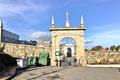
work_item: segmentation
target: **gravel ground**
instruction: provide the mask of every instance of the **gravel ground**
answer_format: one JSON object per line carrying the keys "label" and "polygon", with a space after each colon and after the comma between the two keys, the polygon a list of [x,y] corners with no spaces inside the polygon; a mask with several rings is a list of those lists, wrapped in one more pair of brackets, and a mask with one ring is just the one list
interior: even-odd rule
{"label": "gravel ground", "polygon": [[80,67],[73,67],[67,66],[69,67],[41,67],[31,68],[24,70],[18,70],[17,75],[11,80],[120,80],[120,73],[118,69],[119,68],[98,68],[82,67],[84,68]]}

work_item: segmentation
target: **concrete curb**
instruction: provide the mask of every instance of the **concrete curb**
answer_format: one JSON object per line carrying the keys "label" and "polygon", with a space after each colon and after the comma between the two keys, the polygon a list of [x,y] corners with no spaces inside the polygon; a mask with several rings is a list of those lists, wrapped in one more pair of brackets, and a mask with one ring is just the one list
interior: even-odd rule
{"label": "concrete curb", "polygon": [[106,64],[102,65],[104,64],[98,65],[89,65],[88,63],[87,67],[116,67],[120,68],[120,64],[110,64],[108,65]]}

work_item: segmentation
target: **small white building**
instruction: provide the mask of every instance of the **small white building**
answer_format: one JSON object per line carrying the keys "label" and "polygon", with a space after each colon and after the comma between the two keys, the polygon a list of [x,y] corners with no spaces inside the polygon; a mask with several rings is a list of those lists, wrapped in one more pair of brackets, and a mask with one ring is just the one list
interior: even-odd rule
{"label": "small white building", "polygon": [[71,57],[75,56],[76,52],[75,54],[75,44],[69,43],[65,43],[61,45],[61,49],[60,49],[62,54],[66,57]]}

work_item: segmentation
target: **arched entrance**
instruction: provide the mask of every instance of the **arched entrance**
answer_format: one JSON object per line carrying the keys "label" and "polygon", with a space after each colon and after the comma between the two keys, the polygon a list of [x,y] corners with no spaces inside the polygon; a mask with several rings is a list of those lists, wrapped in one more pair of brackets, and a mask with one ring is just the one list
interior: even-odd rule
{"label": "arched entrance", "polygon": [[61,66],[70,66],[71,64],[71,66],[75,65],[76,55],[76,51],[75,53],[76,49],[76,41],[72,38],[69,37],[61,39],[60,43],[60,47],[61,59]]}
{"label": "arched entrance", "polygon": [[[64,27],[55,27],[54,22],[54,17],[52,17],[52,27],[50,28],[52,39],[52,51],[51,60],[51,64],[52,66],[56,66],[56,60],[60,60],[60,56],[59,59],[57,57],[61,55],[60,50],[60,45],[59,45],[62,39],[66,38],[67,37],[74,39],[76,43],[76,47],[75,51],[76,55],[75,55],[77,62],[78,66],[80,63],[83,67],[84,66],[86,65],[86,61],[84,51],[84,34],[85,28],[83,22],[83,17],[81,17],[81,23],[80,27],[70,27],[69,21],[68,19],[68,15],[66,18],[66,26]],[[72,50],[69,49],[69,54]]]}
{"label": "arched entrance", "polygon": [[[84,51],[84,30],[79,29],[81,30],[77,29],[79,30],[75,30],[75,33],[74,31],[73,33],[74,29],[70,30],[67,29],[66,31],[65,27],[63,30],[57,31],[56,29],[60,30],[58,29],[60,28],[54,28],[52,34],[52,49],[51,64],[52,66],[56,66],[56,51],[59,51],[60,53],[60,44],[59,46],[61,39],[62,39],[66,37],[72,37],[76,42],[76,50],[75,48],[76,56],[77,64],[79,65],[80,64],[84,66],[86,63],[86,61]],[[81,60],[79,59],[85,59],[83,60],[79,61]]]}
{"label": "arched entrance", "polygon": [[74,57],[76,54],[75,50],[76,52],[76,43],[74,39],[69,37],[61,39],[60,44],[60,53],[66,57]]}

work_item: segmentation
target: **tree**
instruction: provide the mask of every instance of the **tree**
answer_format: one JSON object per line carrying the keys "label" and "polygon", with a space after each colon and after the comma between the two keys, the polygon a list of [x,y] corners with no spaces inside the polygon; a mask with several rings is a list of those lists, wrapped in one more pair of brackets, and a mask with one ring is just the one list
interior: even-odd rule
{"label": "tree", "polygon": [[90,51],[87,49],[85,49],[85,51]]}
{"label": "tree", "polygon": [[29,42],[25,40],[20,40],[20,44],[29,45]]}
{"label": "tree", "polygon": [[100,45],[99,45],[94,47],[90,50],[95,51],[99,51],[104,48]]}
{"label": "tree", "polygon": [[34,41],[30,40],[29,43],[31,45],[36,46],[37,45],[37,41]]}
{"label": "tree", "polygon": [[116,50],[116,46],[114,45],[110,47],[111,52],[112,51]]}
{"label": "tree", "polygon": [[119,44],[116,48],[116,51],[119,51],[120,50],[120,46]]}

